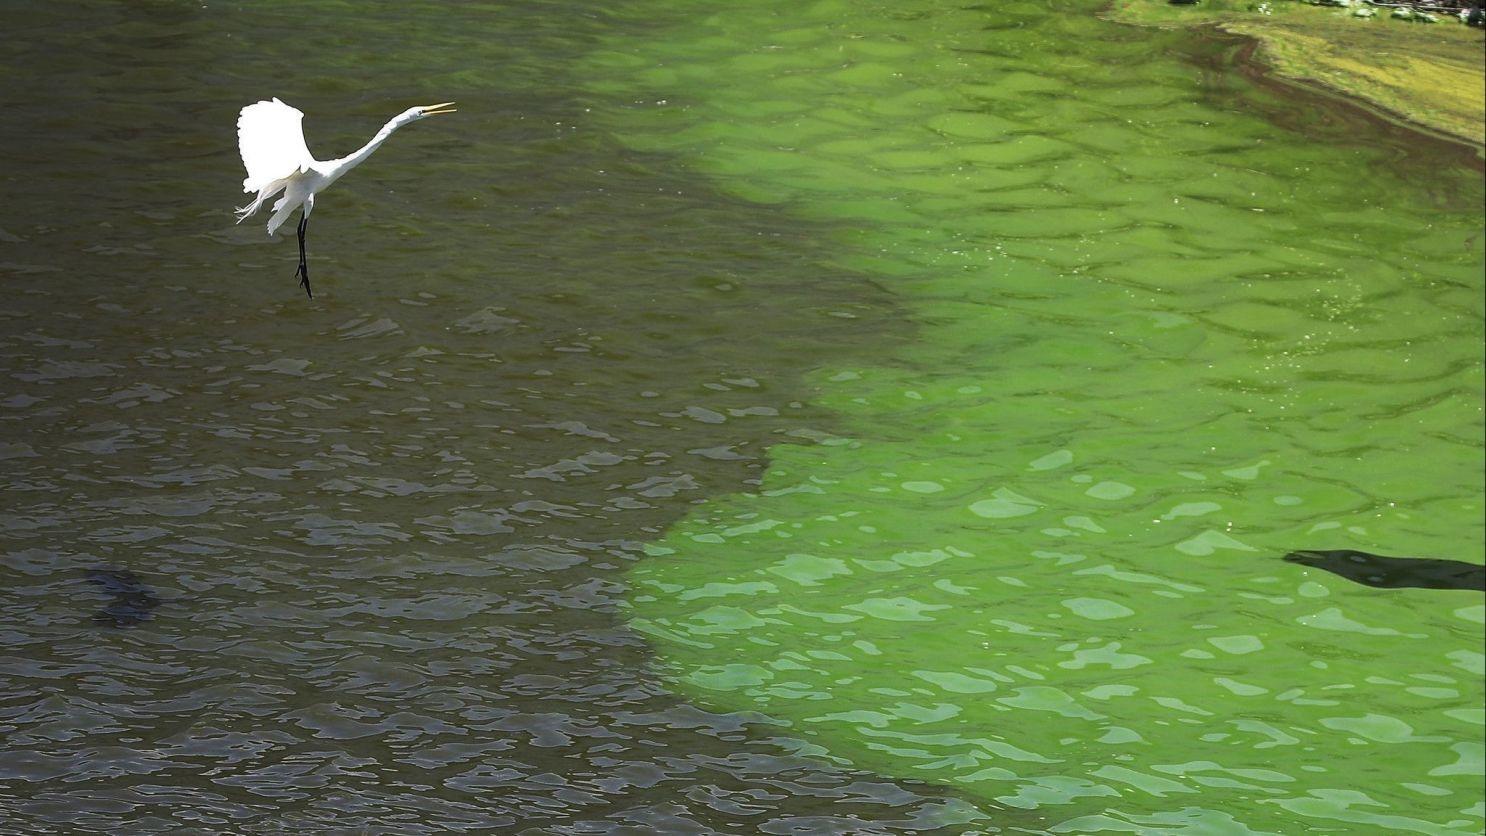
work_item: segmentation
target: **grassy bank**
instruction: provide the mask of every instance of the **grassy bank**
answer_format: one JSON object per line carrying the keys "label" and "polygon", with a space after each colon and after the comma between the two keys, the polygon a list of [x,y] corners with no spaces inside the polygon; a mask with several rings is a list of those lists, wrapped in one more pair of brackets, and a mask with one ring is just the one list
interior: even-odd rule
{"label": "grassy bank", "polygon": [[1108,18],[1125,23],[1166,26],[1216,24],[1224,30],[1257,38],[1261,55],[1281,76],[1322,85],[1359,98],[1392,115],[1474,144],[1479,152],[1486,143],[1486,83],[1482,70],[1486,57],[1486,33],[1444,17],[1436,24],[1393,19],[1384,8],[1372,19],[1354,18],[1352,9],[1312,6],[1290,0],[1270,0],[1271,14],[1257,12],[1260,0],[1208,0],[1196,6],[1173,5],[1163,0],[1115,0],[1106,12]]}

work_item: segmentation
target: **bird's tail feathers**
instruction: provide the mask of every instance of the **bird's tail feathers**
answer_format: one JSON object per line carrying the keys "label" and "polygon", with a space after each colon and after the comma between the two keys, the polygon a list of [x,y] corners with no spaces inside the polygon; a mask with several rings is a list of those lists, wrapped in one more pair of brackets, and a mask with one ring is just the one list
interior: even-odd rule
{"label": "bird's tail feathers", "polygon": [[[285,189],[287,184],[283,179],[267,183],[263,189],[259,190],[255,199],[246,206],[236,208],[237,223],[240,223],[257,212],[267,200]],[[283,201],[282,197],[279,202],[273,207],[277,210]]]}
{"label": "bird's tail feathers", "polygon": [[272,207],[274,212],[267,223],[266,228],[269,235],[274,235],[279,227],[285,222],[299,204],[291,204],[287,194],[275,202]]}

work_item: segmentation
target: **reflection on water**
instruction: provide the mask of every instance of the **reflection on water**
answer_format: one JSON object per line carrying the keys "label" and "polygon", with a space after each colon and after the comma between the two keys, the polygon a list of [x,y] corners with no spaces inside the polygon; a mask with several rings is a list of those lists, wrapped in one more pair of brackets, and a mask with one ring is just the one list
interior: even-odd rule
{"label": "reflection on water", "polygon": [[1396,558],[1349,550],[1296,551],[1284,557],[1288,561],[1325,570],[1365,585],[1381,588],[1412,588],[1486,591],[1486,569],[1478,565],[1458,561],[1427,558]]}

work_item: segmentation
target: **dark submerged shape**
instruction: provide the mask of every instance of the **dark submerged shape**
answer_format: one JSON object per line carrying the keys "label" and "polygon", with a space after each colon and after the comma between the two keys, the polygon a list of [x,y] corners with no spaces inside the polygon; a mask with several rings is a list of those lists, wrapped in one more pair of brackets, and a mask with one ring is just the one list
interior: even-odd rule
{"label": "dark submerged shape", "polygon": [[1289,553],[1284,560],[1325,570],[1359,583],[1378,588],[1419,588],[1486,591],[1486,567],[1447,559],[1389,557],[1351,550],[1305,550]]}
{"label": "dark submerged shape", "polygon": [[89,570],[87,577],[88,581],[101,587],[104,591],[113,596],[113,600],[93,616],[94,622],[105,626],[124,627],[134,625],[150,619],[150,612],[161,603],[151,587],[130,571],[111,567],[102,567]]}

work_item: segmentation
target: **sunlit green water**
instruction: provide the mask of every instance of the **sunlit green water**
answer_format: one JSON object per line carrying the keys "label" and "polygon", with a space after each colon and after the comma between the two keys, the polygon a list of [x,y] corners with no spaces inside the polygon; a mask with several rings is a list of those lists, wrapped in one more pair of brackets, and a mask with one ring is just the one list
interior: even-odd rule
{"label": "sunlit green water", "polygon": [[650,41],[617,40],[591,60],[592,90],[630,106],[604,123],[633,147],[673,155],[732,194],[832,228],[840,264],[878,278],[918,328],[909,344],[883,345],[872,360],[817,369],[812,400],[839,414],[842,429],[813,445],[775,447],[760,490],[706,501],[633,570],[632,611],[685,691],[717,707],[760,710],[782,721],[820,757],[954,786],[986,807],[1030,809],[1036,826],[1058,831],[1337,832],[1480,832],[1482,817],[1482,599],[1474,592],[1372,589],[1279,560],[1294,548],[1326,548],[1482,562],[1482,190],[1479,174],[1455,161],[1413,167],[1383,136],[1336,128],[1227,72],[1204,70],[1172,53],[1191,36],[1121,28],[1093,19],[1093,4],[1014,3],[987,7],[831,2],[631,6],[631,15],[655,18]]}

